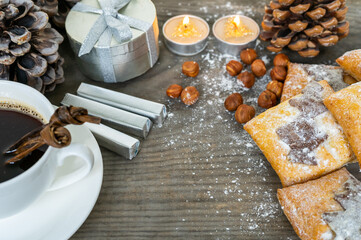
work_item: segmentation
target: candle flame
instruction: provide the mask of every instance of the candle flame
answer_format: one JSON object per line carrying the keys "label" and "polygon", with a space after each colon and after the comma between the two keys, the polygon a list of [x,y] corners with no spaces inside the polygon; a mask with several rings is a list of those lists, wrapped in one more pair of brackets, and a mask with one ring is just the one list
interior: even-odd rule
{"label": "candle flame", "polygon": [[233,22],[237,29],[239,26],[241,21],[239,16],[235,16],[233,20]]}
{"label": "candle flame", "polygon": [[236,16],[228,18],[228,19],[225,25],[225,37],[228,39],[241,38],[250,35],[254,35],[255,33],[247,26],[242,22],[241,17],[242,16],[237,15]]}
{"label": "candle flame", "polygon": [[[177,18],[178,24],[178,25],[175,29],[174,33],[172,33],[173,39],[177,38],[184,39],[189,39],[185,41],[190,40],[194,38],[199,38],[203,36],[204,34],[201,28],[200,30],[198,25],[193,21],[191,23],[189,15],[188,17],[186,14],[183,18],[183,22],[180,18],[179,21]],[[184,40],[182,40],[183,41],[184,43]]]}
{"label": "candle flame", "polygon": [[185,27],[189,24],[189,20],[190,21],[188,16],[185,16],[183,20],[183,24]]}

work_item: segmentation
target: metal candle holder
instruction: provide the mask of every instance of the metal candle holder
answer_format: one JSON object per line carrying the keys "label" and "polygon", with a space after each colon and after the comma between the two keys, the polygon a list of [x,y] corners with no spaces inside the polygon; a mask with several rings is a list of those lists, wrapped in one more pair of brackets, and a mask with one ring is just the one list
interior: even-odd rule
{"label": "metal candle holder", "polygon": [[[191,15],[178,15],[167,20],[166,22],[163,26],[163,30],[164,42],[168,49],[172,52],[178,55],[183,56],[192,56],[197,54],[201,52],[205,49],[207,44],[207,40],[210,30],[208,23],[203,19],[199,17]],[[186,16],[198,20],[205,24],[207,31],[204,37],[198,41],[193,43],[181,43],[171,40],[165,33],[165,29],[167,25],[168,24],[178,18],[182,19]]]}
{"label": "metal candle holder", "polygon": [[[229,15],[218,19],[213,25],[212,30],[213,34],[217,40],[217,47],[219,51],[225,54],[236,55],[238,55],[241,51],[242,50],[246,48],[254,48],[255,46],[256,41],[260,33],[260,29],[257,23],[252,19],[248,17],[240,15]],[[222,38],[216,30],[217,25],[223,23],[221,22],[226,21],[230,18],[235,17],[235,16],[239,16],[242,22],[250,23],[254,25],[256,29],[254,36],[251,41],[239,43],[234,43],[228,42]]]}

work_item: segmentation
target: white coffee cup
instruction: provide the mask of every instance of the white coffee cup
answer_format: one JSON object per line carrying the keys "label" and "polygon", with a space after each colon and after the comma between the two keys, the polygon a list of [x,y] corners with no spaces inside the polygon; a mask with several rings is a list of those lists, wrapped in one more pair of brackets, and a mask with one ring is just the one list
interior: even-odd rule
{"label": "white coffee cup", "polygon": [[[85,177],[92,169],[94,162],[94,157],[92,152],[87,146],[80,144],[71,144],[67,147],[59,149],[49,147],[40,159],[30,168],[23,173],[7,181],[0,183],[0,218],[8,217],[18,213],[29,206],[45,192],[65,187]],[[45,119],[49,120],[54,111],[52,104],[40,93],[34,89],[26,85],[10,81],[0,80],[0,101],[8,101],[23,105],[35,110]],[[67,163],[66,158],[71,156],[75,156],[81,160],[81,166],[73,171],[61,176],[56,172],[57,168]]]}

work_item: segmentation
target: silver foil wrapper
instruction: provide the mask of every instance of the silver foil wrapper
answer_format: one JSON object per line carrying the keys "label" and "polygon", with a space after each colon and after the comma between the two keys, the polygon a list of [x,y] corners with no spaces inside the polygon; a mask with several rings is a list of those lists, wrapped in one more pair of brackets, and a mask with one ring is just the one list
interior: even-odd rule
{"label": "silver foil wrapper", "polygon": [[82,107],[87,109],[90,115],[96,116],[102,118],[102,122],[107,125],[116,129],[139,137],[146,138],[152,126],[152,121],[148,118],[135,114],[116,108],[94,101],[77,96],[67,93],[61,103],[66,106],[73,106]]}
{"label": "silver foil wrapper", "polygon": [[102,124],[85,123],[84,125],[89,128],[89,129],[94,135],[98,142],[98,144],[130,160],[136,156],[140,150],[140,141],[137,139],[116,130],[106,126]]}
{"label": "silver foil wrapper", "polygon": [[81,83],[77,91],[77,94],[83,97],[103,103],[111,106],[141,115],[145,116],[151,119],[157,125],[161,126],[167,115],[166,106],[162,104],[132,96],[114,91],[92,85],[84,83]]}

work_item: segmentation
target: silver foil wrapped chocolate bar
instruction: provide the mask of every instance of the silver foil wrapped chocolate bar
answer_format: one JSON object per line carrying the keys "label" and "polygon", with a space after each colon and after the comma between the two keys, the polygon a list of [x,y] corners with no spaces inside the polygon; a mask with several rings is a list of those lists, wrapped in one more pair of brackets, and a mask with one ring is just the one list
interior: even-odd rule
{"label": "silver foil wrapped chocolate bar", "polygon": [[151,119],[155,125],[161,126],[167,115],[167,110],[165,105],[144,99],[132,96],[122,93],[110,90],[92,85],[91,84],[81,83],[77,91],[77,95],[99,102],[127,111],[147,117]]}
{"label": "silver foil wrapped chocolate bar", "polygon": [[109,127],[102,124],[85,123],[85,126],[89,128],[89,129],[94,135],[100,145],[124,157],[129,160],[131,160],[137,155],[140,150],[140,142],[139,140],[121,132]]}
{"label": "silver foil wrapped chocolate bar", "polygon": [[139,137],[146,138],[153,124],[148,118],[119,109],[97,102],[67,93],[61,103],[66,106],[72,106],[70,105],[86,108],[91,116],[96,116],[101,117],[103,122],[112,127],[116,128],[116,129]]}

